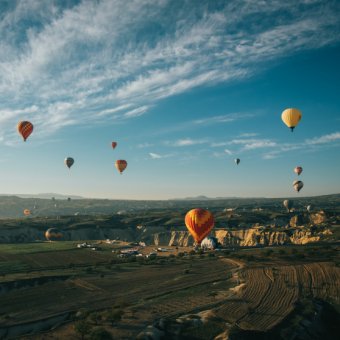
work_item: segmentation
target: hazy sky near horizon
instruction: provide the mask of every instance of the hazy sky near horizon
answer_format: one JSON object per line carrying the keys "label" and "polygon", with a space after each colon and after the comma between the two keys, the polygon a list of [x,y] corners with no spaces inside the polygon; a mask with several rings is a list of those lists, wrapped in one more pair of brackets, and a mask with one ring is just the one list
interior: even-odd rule
{"label": "hazy sky near horizon", "polygon": [[[247,0],[216,1],[130,0],[74,1],[0,0],[0,193],[25,194],[49,192],[98,198],[161,199],[203,195],[211,197],[246,196],[284,197],[340,193],[340,2],[316,0],[257,1]],[[281,112],[290,106],[302,110],[302,120],[293,133],[281,122]],[[20,120],[30,120],[34,125],[34,131],[25,144],[17,133],[16,126]],[[123,175],[119,175],[113,164],[118,159],[126,159],[129,165]],[[292,189],[292,181],[301,179],[305,185],[299,194]],[[69,156],[76,160],[69,171],[64,164],[64,158]],[[302,166],[304,170],[298,179],[293,172],[294,166]],[[236,167],[233,158],[241,158],[241,163]],[[113,140],[119,144],[115,150],[110,147]]]}

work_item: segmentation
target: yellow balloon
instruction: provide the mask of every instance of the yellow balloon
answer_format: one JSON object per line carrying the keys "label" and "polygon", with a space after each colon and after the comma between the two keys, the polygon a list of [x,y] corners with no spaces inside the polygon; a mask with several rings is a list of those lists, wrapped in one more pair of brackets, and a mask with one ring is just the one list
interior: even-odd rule
{"label": "yellow balloon", "polygon": [[301,119],[302,118],[302,114],[301,113],[298,109],[294,108],[288,108],[283,111],[281,117],[284,123],[293,131]]}

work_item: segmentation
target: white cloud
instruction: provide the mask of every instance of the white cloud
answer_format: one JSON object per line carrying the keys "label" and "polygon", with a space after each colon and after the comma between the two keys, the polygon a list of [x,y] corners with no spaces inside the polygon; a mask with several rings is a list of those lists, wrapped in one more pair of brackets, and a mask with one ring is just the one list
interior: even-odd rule
{"label": "white cloud", "polygon": [[256,138],[251,139],[245,138],[246,139],[239,138],[238,139],[234,139],[228,142],[227,145],[243,145],[243,149],[246,150],[261,148],[269,147],[273,147],[277,145],[276,142],[273,141],[268,139],[254,139]]}
{"label": "white cloud", "polygon": [[149,108],[148,106],[141,106],[143,107],[136,108],[125,113],[124,116],[124,117],[128,118],[140,116],[144,114]]}
{"label": "white cloud", "polygon": [[204,119],[195,120],[193,123],[198,124],[205,124],[203,125],[211,124],[224,123],[228,123],[243,119],[250,118],[254,117],[255,115],[254,114],[246,113],[232,113],[230,114],[215,116]]}
{"label": "white cloud", "polygon": [[263,148],[273,147],[277,146],[276,142],[271,141],[267,140],[261,140],[257,141],[245,144],[243,149],[245,150],[249,150]]}
{"label": "white cloud", "polygon": [[229,155],[232,155],[234,153],[232,151],[228,149],[224,149],[224,152]]}
{"label": "white cloud", "polygon": [[105,116],[112,115],[114,113],[118,113],[116,112],[122,111],[131,107],[133,105],[131,104],[125,104],[114,108],[108,109],[103,110],[97,113],[99,117],[100,116]]}
{"label": "white cloud", "polygon": [[173,156],[173,154],[166,154],[160,155],[162,154],[152,153],[150,151],[149,156],[153,159],[161,159],[168,158]]}
{"label": "white cloud", "polygon": [[184,138],[186,139],[180,139],[172,143],[168,142],[166,143],[169,145],[171,145],[177,147],[191,146],[196,145],[207,143],[207,140],[203,139],[195,140],[188,138]]}
{"label": "white cloud", "polygon": [[270,153],[263,154],[262,157],[263,159],[268,160],[274,159],[277,158],[279,153],[277,152],[268,152]]}
{"label": "white cloud", "polygon": [[154,153],[149,153],[150,157],[153,159],[158,159],[162,158],[162,156],[158,154]]}
{"label": "white cloud", "polygon": [[153,144],[146,142],[145,143],[141,143],[136,146],[139,148],[144,148],[151,147],[155,144]]}
{"label": "white cloud", "polygon": [[310,145],[315,145],[329,143],[340,140],[340,132],[336,132],[334,133],[329,134],[319,137],[318,137],[311,139],[307,139],[305,142],[305,144]]}
{"label": "white cloud", "polygon": [[[317,2],[309,0],[296,0],[261,2],[261,7],[257,2],[242,0],[224,2],[219,13],[207,6],[205,2],[189,1],[179,3],[168,0],[123,0],[81,1],[75,5],[70,2],[32,1],[17,1],[7,8],[1,8],[0,29],[0,127],[8,132],[15,123],[24,116],[45,127],[50,133],[70,124],[86,124],[109,119],[132,119],[144,114],[161,99],[190,90],[198,86],[208,86],[250,76],[269,65],[269,61],[287,57],[302,50],[317,48],[338,42],[340,38],[339,9],[335,2]],[[228,123],[249,117],[237,113],[196,120],[197,124]],[[40,109],[24,112],[25,108],[38,107]],[[5,140],[11,133],[5,133]],[[242,138],[255,136],[241,135]],[[281,19],[285,12],[285,21]],[[242,25],[246,19],[248,25]]]}
{"label": "white cloud", "polygon": [[228,142],[213,142],[215,143],[211,143],[210,146],[215,148],[216,147],[220,147],[228,145]]}
{"label": "white cloud", "polygon": [[317,137],[311,138],[297,144],[292,144],[288,143],[280,144],[273,145],[274,150],[271,151],[262,155],[262,159],[274,159],[287,152],[302,150],[305,152],[310,151],[315,151],[316,147],[318,148],[322,147],[339,146],[340,136],[340,132],[336,132]]}
{"label": "white cloud", "polygon": [[259,134],[257,133],[243,133],[239,135],[240,138],[244,138],[255,137]]}

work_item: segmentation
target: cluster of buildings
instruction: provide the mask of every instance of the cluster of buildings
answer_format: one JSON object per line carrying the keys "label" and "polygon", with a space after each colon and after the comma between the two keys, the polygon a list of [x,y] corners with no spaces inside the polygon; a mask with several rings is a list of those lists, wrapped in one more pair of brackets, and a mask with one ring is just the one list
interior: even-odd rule
{"label": "cluster of buildings", "polygon": [[97,251],[102,249],[97,245],[93,244],[90,244],[86,242],[78,244],[77,243],[77,248],[88,248],[94,251]]}

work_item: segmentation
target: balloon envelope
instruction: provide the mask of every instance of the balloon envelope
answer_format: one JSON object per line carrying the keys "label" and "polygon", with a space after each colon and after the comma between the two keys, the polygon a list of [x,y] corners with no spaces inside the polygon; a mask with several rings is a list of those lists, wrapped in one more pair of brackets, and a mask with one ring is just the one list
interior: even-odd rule
{"label": "balloon envelope", "polygon": [[240,159],[238,158],[237,158],[234,160],[237,165],[240,163]]}
{"label": "balloon envelope", "polygon": [[65,158],[64,162],[69,169],[71,168],[71,167],[74,163],[74,159],[72,157],[68,157],[66,158]]}
{"label": "balloon envelope", "polygon": [[286,208],[288,212],[292,209],[293,205],[293,201],[286,199],[288,200],[284,200],[283,203],[283,204]]}
{"label": "balloon envelope", "polygon": [[298,166],[294,168],[294,172],[299,175],[302,173],[303,169],[301,166]]}
{"label": "balloon envelope", "polygon": [[217,248],[217,239],[214,237],[205,237],[202,241],[200,245],[201,245],[201,248],[206,249],[212,250]]}
{"label": "balloon envelope", "polygon": [[118,160],[115,162],[115,166],[120,173],[121,175],[122,173],[126,168],[127,166],[127,162],[124,160]]}
{"label": "balloon envelope", "polygon": [[112,142],[111,144],[113,149],[115,149],[117,145],[117,142]]}
{"label": "balloon envelope", "polygon": [[27,121],[20,121],[17,126],[17,129],[20,135],[23,137],[24,141],[29,137],[33,130],[33,125],[31,122]]}
{"label": "balloon envelope", "polygon": [[294,189],[298,192],[301,190],[304,185],[302,181],[294,181],[293,184]]}
{"label": "balloon envelope", "polygon": [[302,118],[302,114],[301,113],[298,109],[294,108],[288,108],[283,111],[281,117],[284,123],[293,131],[301,119]]}
{"label": "balloon envelope", "polygon": [[45,233],[45,238],[49,241],[61,240],[63,237],[63,233],[57,228],[49,228]]}
{"label": "balloon envelope", "polygon": [[214,219],[212,214],[207,210],[199,208],[190,210],[185,217],[185,222],[186,226],[196,242],[196,243],[200,244],[203,239],[209,234],[212,229],[214,225]]}
{"label": "balloon envelope", "polygon": [[25,216],[27,216],[31,215],[31,211],[28,209],[24,209],[24,211],[23,212]]}

